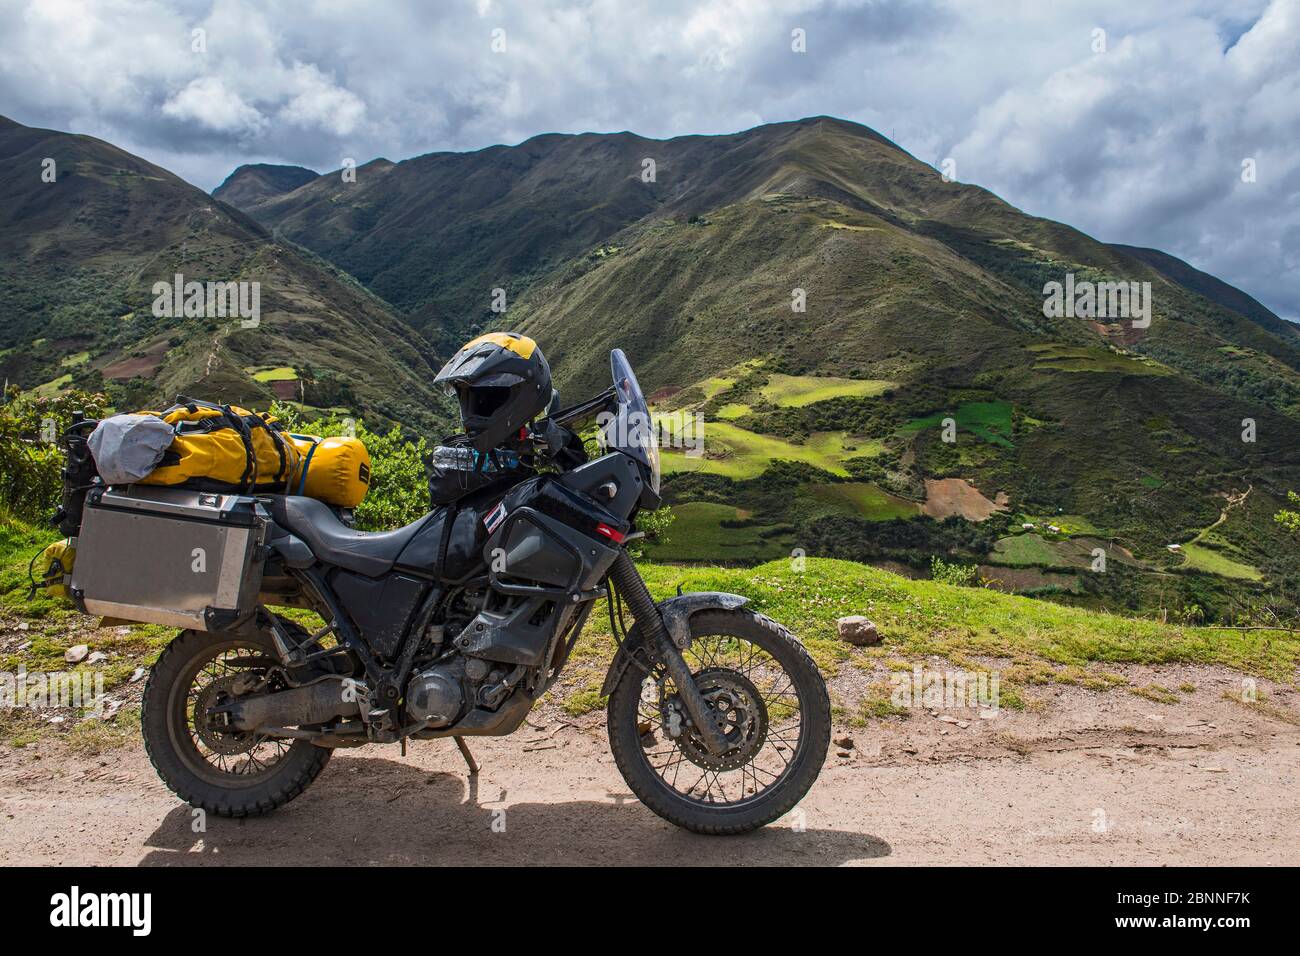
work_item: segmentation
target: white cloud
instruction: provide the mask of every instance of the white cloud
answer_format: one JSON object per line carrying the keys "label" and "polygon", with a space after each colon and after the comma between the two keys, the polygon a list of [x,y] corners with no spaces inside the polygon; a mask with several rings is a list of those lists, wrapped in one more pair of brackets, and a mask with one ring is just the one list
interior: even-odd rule
{"label": "white cloud", "polygon": [[255,134],[266,122],[266,118],[256,109],[248,104],[236,93],[227,89],[220,77],[206,76],[192,81],[162,105],[162,114],[183,121],[192,121],[207,129],[243,134]]}
{"label": "white cloud", "polygon": [[352,133],[358,126],[365,114],[365,105],[357,96],[336,86],[313,65],[295,63],[293,69],[293,84],[299,91],[280,111],[280,117],[296,126],[308,128],[317,127],[341,136]]}

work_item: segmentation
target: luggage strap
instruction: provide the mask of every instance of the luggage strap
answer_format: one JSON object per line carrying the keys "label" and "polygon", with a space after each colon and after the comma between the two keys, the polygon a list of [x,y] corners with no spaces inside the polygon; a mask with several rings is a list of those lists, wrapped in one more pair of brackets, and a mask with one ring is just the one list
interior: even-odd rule
{"label": "luggage strap", "polygon": [[[164,415],[178,408],[184,407],[192,412],[202,408],[218,411],[226,424],[218,424],[216,418],[210,418],[197,422],[179,422],[176,427],[177,434],[181,434],[188,424],[190,432],[201,431],[211,432],[224,427],[231,427],[240,437],[245,450],[245,468],[240,480],[246,494],[254,491],[257,481],[257,462],[249,425],[244,418],[235,413],[229,405],[219,404],[177,396],[176,405],[166,411]],[[282,463],[285,456],[282,447],[280,451]]]}

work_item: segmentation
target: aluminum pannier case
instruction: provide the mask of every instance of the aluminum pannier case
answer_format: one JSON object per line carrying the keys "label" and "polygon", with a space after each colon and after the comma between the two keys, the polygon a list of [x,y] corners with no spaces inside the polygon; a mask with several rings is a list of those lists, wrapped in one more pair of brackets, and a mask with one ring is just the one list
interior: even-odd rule
{"label": "aluminum pannier case", "polygon": [[261,582],[269,517],[254,497],[162,487],[131,486],[93,490],[87,497],[71,584],[71,597],[80,610],[88,614],[209,631],[226,630],[254,610]]}

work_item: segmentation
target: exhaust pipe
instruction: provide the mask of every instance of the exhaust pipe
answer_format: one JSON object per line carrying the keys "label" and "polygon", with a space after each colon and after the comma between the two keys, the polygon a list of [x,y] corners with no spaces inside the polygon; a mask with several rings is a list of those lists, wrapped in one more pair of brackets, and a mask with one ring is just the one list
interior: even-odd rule
{"label": "exhaust pipe", "polygon": [[267,727],[288,727],[323,723],[336,717],[360,715],[360,706],[357,700],[344,700],[344,685],[342,681],[326,680],[318,683],[275,693],[257,695],[241,698],[212,709],[213,714],[224,712],[229,715],[231,728],[240,731],[254,731]]}

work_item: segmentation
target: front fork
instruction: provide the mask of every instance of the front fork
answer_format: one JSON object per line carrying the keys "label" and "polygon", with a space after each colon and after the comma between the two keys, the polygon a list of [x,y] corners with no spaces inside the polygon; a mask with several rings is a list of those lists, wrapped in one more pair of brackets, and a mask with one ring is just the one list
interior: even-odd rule
{"label": "front fork", "polygon": [[658,609],[645,583],[630,556],[622,550],[611,567],[609,577],[631,610],[637,624],[649,639],[659,658],[663,661],[689,716],[709,752],[716,756],[728,751],[729,746],[712,709],[699,691],[681,651],[673,641]]}

